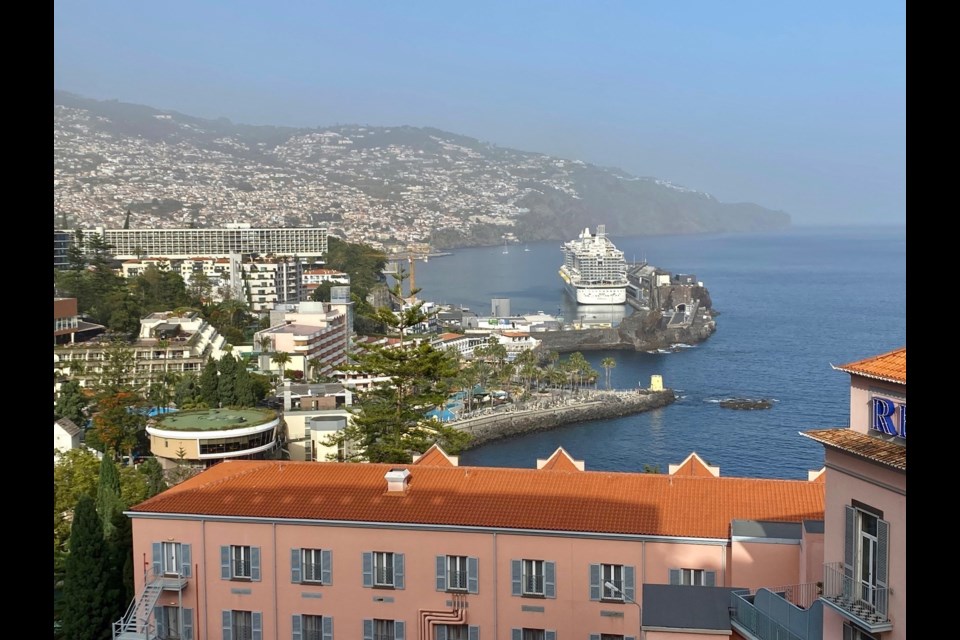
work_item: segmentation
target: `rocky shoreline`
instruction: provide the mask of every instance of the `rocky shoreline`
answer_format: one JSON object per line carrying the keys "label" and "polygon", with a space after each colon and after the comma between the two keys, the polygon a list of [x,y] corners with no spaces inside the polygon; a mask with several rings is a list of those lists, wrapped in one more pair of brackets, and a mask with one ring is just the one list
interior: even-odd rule
{"label": "rocky shoreline", "polygon": [[473,437],[467,449],[479,446],[492,441],[550,429],[567,424],[624,416],[664,407],[676,401],[676,395],[672,389],[657,391],[639,389],[635,391],[590,391],[579,397],[569,398],[552,406],[532,409],[507,408],[484,415],[451,423],[455,428],[470,433]]}
{"label": "rocky shoreline", "polygon": [[715,313],[710,310],[700,310],[688,323],[676,326],[666,325],[662,312],[637,309],[628,317],[624,318],[617,327],[607,328],[593,328],[574,330],[552,331],[537,333],[536,337],[542,341],[542,347],[560,353],[580,351],[628,349],[638,351],[649,351],[668,348],[676,344],[696,344],[704,341],[716,331]]}

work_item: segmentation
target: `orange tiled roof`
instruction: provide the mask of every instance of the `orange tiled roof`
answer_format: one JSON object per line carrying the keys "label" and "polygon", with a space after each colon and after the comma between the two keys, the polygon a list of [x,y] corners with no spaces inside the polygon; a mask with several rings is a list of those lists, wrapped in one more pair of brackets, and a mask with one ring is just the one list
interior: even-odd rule
{"label": "orange tiled roof", "polygon": [[900,444],[892,442],[845,428],[804,431],[801,434],[822,444],[842,450],[848,453],[906,471],[906,447]]}
{"label": "orange tiled roof", "polygon": [[412,474],[405,494],[388,494],[384,474],[399,465],[364,463],[264,461],[225,461],[129,510],[134,513],[151,513],[483,527],[622,534],[726,538],[733,519],[799,522],[806,519],[823,519],[824,484],[804,481],[775,479],[676,477],[663,474],[622,473],[585,471],[578,473],[529,469],[474,467],[439,467],[408,465]]}
{"label": "orange tiled roof", "polygon": [[895,383],[906,384],[906,346],[886,353],[843,365],[832,367],[836,370]]}

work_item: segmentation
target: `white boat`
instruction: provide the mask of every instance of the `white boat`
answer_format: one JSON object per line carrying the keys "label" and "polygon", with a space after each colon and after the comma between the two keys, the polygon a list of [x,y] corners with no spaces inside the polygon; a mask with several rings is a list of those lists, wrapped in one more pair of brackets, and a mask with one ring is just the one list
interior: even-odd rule
{"label": "white boat", "polygon": [[562,247],[564,262],[559,271],[568,291],[578,304],[622,304],[626,303],[627,267],[623,254],[605,235],[605,225],[598,225],[596,234],[591,234],[589,228],[584,229],[576,240],[566,242]]}

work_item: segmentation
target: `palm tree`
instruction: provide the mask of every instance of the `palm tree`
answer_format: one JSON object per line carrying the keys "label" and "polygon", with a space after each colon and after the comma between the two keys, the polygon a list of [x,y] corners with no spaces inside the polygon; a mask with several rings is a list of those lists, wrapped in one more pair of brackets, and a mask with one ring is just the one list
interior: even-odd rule
{"label": "palm tree", "polygon": [[602,359],[601,363],[600,363],[605,372],[606,387],[609,391],[611,384],[611,370],[616,367],[616,360],[612,357],[607,357]]}
{"label": "palm tree", "polygon": [[265,353],[269,351],[272,345],[271,337],[267,334],[262,334],[259,339],[259,345],[261,352]]}
{"label": "palm tree", "polygon": [[279,376],[282,381],[285,371],[285,366],[292,360],[289,354],[281,351],[273,354],[271,361],[278,365],[279,371]]}
{"label": "palm tree", "polygon": [[308,360],[307,363],[308,369],[305,373],[305,379],[315,381],[323,364],[320,358],[316,357]]}

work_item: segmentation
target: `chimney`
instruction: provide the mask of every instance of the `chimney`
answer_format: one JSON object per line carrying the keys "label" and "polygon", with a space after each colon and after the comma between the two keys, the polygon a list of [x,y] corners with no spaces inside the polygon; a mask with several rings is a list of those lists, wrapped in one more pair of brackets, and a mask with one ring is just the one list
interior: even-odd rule
{"label": "chimney", "polygon": [[406,492],[410,474],[409,470],[399,468],[392,469],[385,474],[385,478],[387,481],[387,493],[404,493]]}

